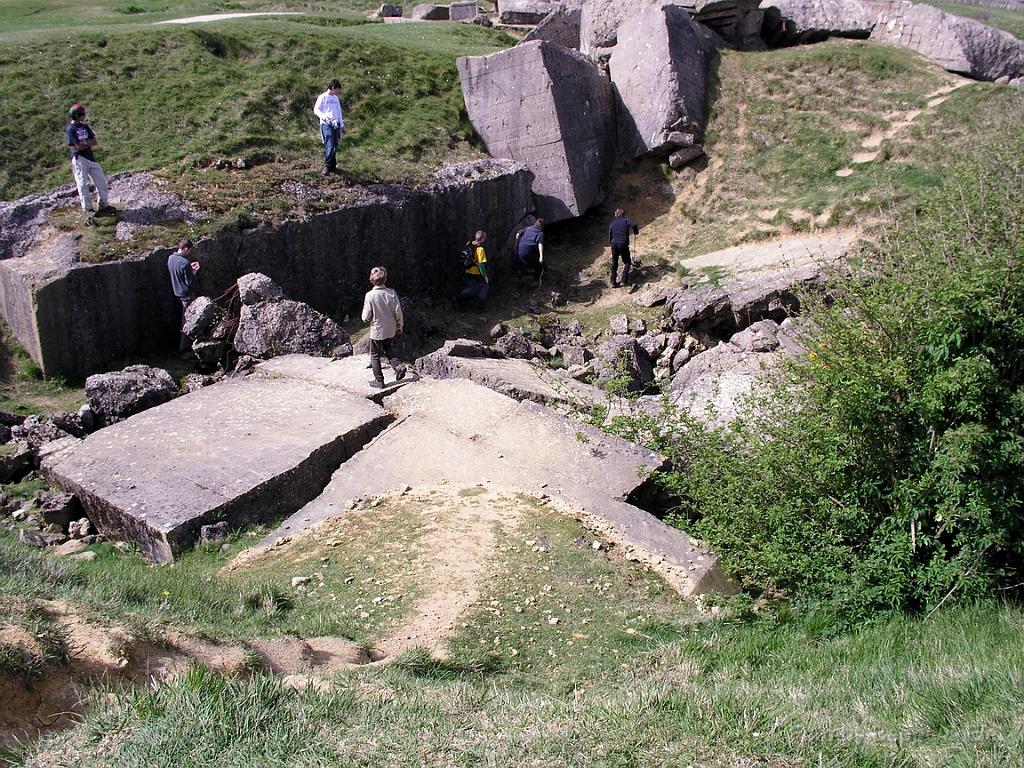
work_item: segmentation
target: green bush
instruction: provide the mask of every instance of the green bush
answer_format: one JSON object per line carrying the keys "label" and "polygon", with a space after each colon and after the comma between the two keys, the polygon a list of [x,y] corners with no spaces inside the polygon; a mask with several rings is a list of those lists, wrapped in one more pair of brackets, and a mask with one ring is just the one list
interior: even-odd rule
{"label": "green bush", "polygon": [[916,218],[894,227],[876,252],[864,254],[846,275],[836,278],[827,299],[811,297],[803,339],[808,353],[789,367],[783,379],[727,430],[708,431],[681,420],[657,442],[675,458],[678,470],[664,479],[683,502],[677,520],[709,542],[750,587],[830,603],[845,616],[864,616],[879,610],[931,611],[948,599],[972,598],[1019,584],[1022,561],[1022,469],[1024,465],[1024,277],[1020,231],[1024,213],[1024,141],[1019,130],[951,174],[952,181],[919,206]]}

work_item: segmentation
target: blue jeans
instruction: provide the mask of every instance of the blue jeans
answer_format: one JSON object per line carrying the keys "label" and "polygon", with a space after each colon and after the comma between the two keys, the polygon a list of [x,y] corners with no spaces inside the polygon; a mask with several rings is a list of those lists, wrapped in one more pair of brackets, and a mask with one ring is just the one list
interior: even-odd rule
{"label": "blue jeans", "polygon": [[327,123],[321,123],[321,133],[324,146],[324,167],[330,170],[336,170],[336,153],[341,137],[341,128],[335,128],[331,125]]}
{"label": "blue jeans", "polygon": [[460,301],[475,295],[477,296],[477,302],[476,306],[479,311],[484,311],[484,304],[488,294],[489,283],[480,274],[465,274],[467,282],[465,288],[457,295]]}

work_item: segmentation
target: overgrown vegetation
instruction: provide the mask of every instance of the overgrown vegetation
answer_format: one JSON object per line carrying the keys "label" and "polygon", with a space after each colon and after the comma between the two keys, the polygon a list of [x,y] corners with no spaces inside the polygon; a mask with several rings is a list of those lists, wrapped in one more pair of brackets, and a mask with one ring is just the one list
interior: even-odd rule
{"label": "overgrown vegetation", "polygon": [[950,167],[950,181],[919,202],[915,217],[901,217],[882,243],[853,263],[849,275],[835,275],[827,297],[806,296],[802,338],[808,354],[792,363],[767,394],[752,399],[743,417],[726,427],[709,430],[676,408],[664,419],[643,415],[612,420],[619,433],[670,453],[679,470],[664,479],[680,500],[678,524],[707,539],[753,590],[786,597],[852,621],[890,611],[933,612],[944,604],[1016,592],[1024,564],[1021,469],[1024,462],[1024,377],[1020,362],[1024,333],[1021,221],[1024,216],[1024,136],[1016,125],[1020,112],[1010,109],[987,135],[1000,136],[967,162]]}

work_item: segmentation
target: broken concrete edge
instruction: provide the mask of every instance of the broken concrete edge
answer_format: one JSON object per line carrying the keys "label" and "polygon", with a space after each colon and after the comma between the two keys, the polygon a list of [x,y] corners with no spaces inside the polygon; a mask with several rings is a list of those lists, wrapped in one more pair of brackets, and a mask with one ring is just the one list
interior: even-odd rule
{"label": "broken concrete edge", "polygon": [[[95,529],[106,538],[134,543],[148,559],[160,564],[170,563],[199,540],[201,527],[229,519],[234,530],[247,525],[285,519],[317,496],[329,482],[337,468],[359,451],[395,419],[390,413],[384,412],[360,427],[311,452],[307,458],[287,471],[252,488],[247,494],[230,500],[180,524],[166,528],[157,527],[144,520],[127,515],[73,479],[62,474],[59,469],[61,459],[68,454],[68,446],[42,458],[40,469],[47,481],[78,498]],[[316,488],[316,492],[303,492],[308,487]]]}
{"label": "broken concrete edge", "polygon": [[685,599],[711,593],[733,595],[740,591],[739,587],[721,568],[717,555],[683,530],[672,527],[641,509],[625,502],[614,502],[617,507],[625,508],[632,515],[641,515],[647,518],[646,523],[661,529],[660,533],[672,540],[696,562],[687,563],[681,554],[654,550],[643,546],[638,539],[630,535],[630,526],[614,523],[600,510],[589,509],[567,499],[559,500],[547,495],[545,502],[562,513],[575,518],[588,530],[619,548],[626,560],[640,563],[658,574],[672,589]]}
{"label": "broken concrete edge", "polygon": [[[571,498],[557,498],[544,491],[539,492],[487,483],[491,490],[532,497],[557,513],[577,520],[584,528],[611,548],[617,549],[624,560],[638,563],[656,573],[676,593],[686,599],[714,593],[729,595],[737,594],[741,589],[722,569],[716,554],[684,531],[670,526],[641,509],[624,502],[614,502],[630,510],[630,514],[649,517],[648,525],[654,525],[681,546],[697,563],[686,563],[679,554],[652,551],[631,537],[627,526],[617,526],[599,512],[589,510]],[[232,570],[252,564],[271,551],[316,534],[318,528],[328,521],[358,509],[376,506],[382,502],[404,496],[416,489],[406,485],[352,500],[335,514],[321,518],[294,532],[266,539],[240,553],[223,568]]]}

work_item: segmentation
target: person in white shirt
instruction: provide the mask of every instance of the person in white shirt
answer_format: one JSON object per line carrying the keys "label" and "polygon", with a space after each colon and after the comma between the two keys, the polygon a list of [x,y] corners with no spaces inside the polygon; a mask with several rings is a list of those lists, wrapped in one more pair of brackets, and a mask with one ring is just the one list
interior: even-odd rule
{"label": "person in white shirt", "polygon": [[385,267],[374,267],[370,273],[370,281],[374,288],[366,293],[361,317],[363,321],[371,323],[369,335],[371,368],[375,378],[368,383],[372,388],[379,389],[384,388],[384,379],[381,364],[381,357],[386,358],[394,371],[396,381],[403,380],[407,371],[406,366],[393,356],[393,341],[395,336],[403,332],[404,317],[399,297],[393,289],[386,287],[387,273]]}
{"label": "person in white shirt", "polygon": [[320,121],[321,134],[324,146],[324,164],[322,172],[324,176],[336,171],[336,153],[341,137],[345,132],[344,120],[338,94],[342,87],[337,79],[331,79],[325,92],[319,95],[313,109]]}

